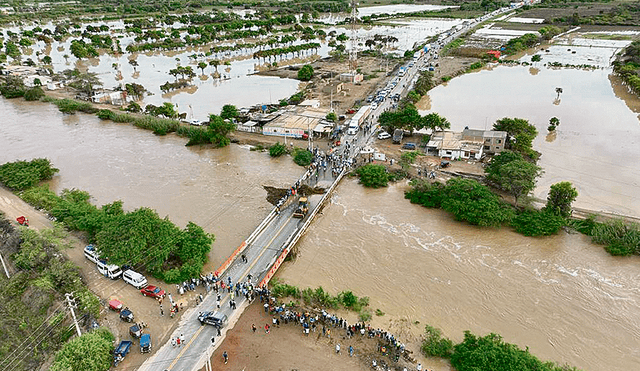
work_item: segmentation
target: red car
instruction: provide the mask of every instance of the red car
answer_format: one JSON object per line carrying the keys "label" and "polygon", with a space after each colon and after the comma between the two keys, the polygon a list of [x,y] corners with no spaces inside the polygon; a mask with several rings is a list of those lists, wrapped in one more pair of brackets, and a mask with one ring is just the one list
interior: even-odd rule
{"label": "red car", "polygon": [[165,291],[158,287],[156,286],[150,285],[140,290],[143,296],[149,296],[155,298],[164,298],[165,296]]}

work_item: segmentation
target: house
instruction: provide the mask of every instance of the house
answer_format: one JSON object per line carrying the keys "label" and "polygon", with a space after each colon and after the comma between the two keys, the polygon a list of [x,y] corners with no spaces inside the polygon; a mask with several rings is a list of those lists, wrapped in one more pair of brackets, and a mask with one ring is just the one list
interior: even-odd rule
{"label": "house", "polygon": [[322,90],[325,94],[336,94],[340,93],[343,89],[343,82],[333,81],[324,86]]}
{"label": "house", "polygon": [[499,154],[504,148],[507,136],[507,132],[503,131],[483,130],[465,128],[462,133],[462,139],[468,141],[482,142],[484,147],[483,148],[484,153],[489,154]]}
{"label": "house", "polygon": [[297,138],[302,138],[306,134],[308,135],[312,129],[316,128],[321,121],[323,121],[327,113],[327,110],[316,108],[296,107],[282,113],[281,115],[264,125],[262,132],[265,135],[281,136]]}
{"label": "house", "polygon": [[453,160],[461,158],[464,159],[471,159],[480,160],[483,154],[484,145],[482,141],[468,140],[463,139],[462,133],[458,133],[450,131],[441,131],[433,133],[427,145],[427,153],[433,155]]}

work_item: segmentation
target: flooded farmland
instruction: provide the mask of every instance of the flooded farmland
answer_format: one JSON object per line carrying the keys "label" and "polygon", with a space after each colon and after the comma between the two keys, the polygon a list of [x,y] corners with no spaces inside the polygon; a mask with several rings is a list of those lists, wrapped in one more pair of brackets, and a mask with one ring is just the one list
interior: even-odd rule
{"label": "flooded farmland", "polygon": [[[567,49],[577,50],[577,62],[604,67],[613,51],[618,50],[618,45],[612,48],[576,46],[553,46],[548,48],[551,52],[540,51],[543,60],[532,65],[511,67],[499,66],[464,75],[428,92],[431,110],[447,117],[452,125],[452,130],[461,130],[467,126],[471,128],[490,129],[495,121],[503,117],[518,117],[527,119],[537,127],[539,134],[534,142],[534,149],[542,153],[539,164],[544,170],[533,196],[544,200],[551,184],[561,181],[570,181],[576,186],[579,195],[574,205],[580,208],[640,217],[640,164],[634,159],[640,155],[640,99],[628,93],[616,78],[610,78],[611,68],[591,70],[546,68],[545,63],[556,61],[567,63]],[[548,135],[547,128],[550,117],[558,117],[561,123],[555,135]],[[558,98],[555,90],[559,86],[564,90]],[[564,48],[565,54],[559,53],[559,48]],[[563,56],[554,58],[554,54]]]}

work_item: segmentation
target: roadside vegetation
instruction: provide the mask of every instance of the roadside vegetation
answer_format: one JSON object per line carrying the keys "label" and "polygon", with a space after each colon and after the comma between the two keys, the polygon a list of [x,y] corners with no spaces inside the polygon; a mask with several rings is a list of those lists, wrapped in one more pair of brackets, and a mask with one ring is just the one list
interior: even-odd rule
{"label": "roadside vegetation", "polygon": [[[99,299],[87,289],[77,266],[65,259],[60,250],[66,247],[60,240],[64,238],[58,229],[46,230],[41,232],[23,227],[16,228],[0,212],[0,251],[11,274],[11,278],[6,278],[3,269],[0,275],[0,311],[4,319],[0,322],[0,367],[13,370],[36,370],[51,354],[59,349],[68,340],[75,335],[75,329],[71,324],[71,317],[64,304],[65,294],[72,292],[78,305],[76,312],[81,325],[88,324],[91,319],[98,317],[100,309]],[[109,359],[109,365],[103,362],[101,368],[86,368],[103,371],[108,369],[112,358],[111,354],[112,342],[105,347],[96,349],[96,353],[83,354],[87,361],[97,358]]]}
{"label": "roadside vegetation", "polygon": [[613,63],[614,71],[617,75],[619,75],[632,92],[640,96],[640,40],[636,40],[631,43],[619,56],[617,60]]}
{"label": "roadside vegetation", "polygon": [[342,291],[336,295],[332,295],[324,291],[322,287],[314,289],[310,288],[300,289],[299,287],[280,282],[276,279],[271,280],[271,292],[274,297],[279,298],[291,298],[303,301],[304,305],[319,306],[336,310],[342,308],[358,312],[361,321],[367,321],[371,319],[371,312],[368,308],[369,304],[369,297],[359,297],[355,295],[350,291]]}
{"label": "roadside vegetation", "polygon": [[428,325],[425,329],[421,349],[422,353],[427,357],[436,357],[448,359],[453,367],[458,371],[509,371],[513,370],[524,371],[580,371],[576,368],[568,365],[559,365],[553,362],[543,362],[533,355],[526,349],[522,349],[516,345],[505,342],[500,335],[492,333],[485,336],[476,336],[469,331],[465,331],[463,341],[455,345],[450,339],[443,337],[441,330]]}
{"label": "roadside vegetation", "polygon": [[58,196],[46,186],[34,186],[41,179],[50,179],[57,169],[52,168],[48,160],[37,159],[29,163],[24,161],[2,164],[0,168],[2,179],[8,179],[10,184],[14,184],[16,179],[33,179],[27,183],[19,183],[17,189],[22,190],[18,195],[26,202],[46,212],[69,229],[85,232],[89,241],[98,245],[103,258],[107,258],[111,263],[121,265],[130,265],[171,283],[199,276],[215,237],[205,232],[202,228],[191,222],[182,230],[166,218],[162,218],[153,210],[146,208],[140,208],[130,212],[124,212],[121,201],[116,201],[98,208],[89,202],[91,196],[86,192],[79,190],[64,190]]}

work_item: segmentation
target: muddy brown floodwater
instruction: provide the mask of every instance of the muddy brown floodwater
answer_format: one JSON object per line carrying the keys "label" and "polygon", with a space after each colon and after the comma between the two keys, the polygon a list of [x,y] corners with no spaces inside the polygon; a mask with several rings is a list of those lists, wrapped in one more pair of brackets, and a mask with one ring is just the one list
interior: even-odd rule
{"label": "muddy brown floodwater", "polygon": [[191,220],[216,236],[205,271],[216,269],[251,232],[270,211],[272,207],[267,201],[263,185],[286,187],[294,182],[302,174],[302,168],[294,164],[289,156],[272,160],[267,153],[250,151],[247,147],[233,145],[220,149],[206,147],[185,147],[186,140],[173,135],[160,137],[127,124],[118,124],[85,114],[67,115],[60,113],[54,105],[49,104],[0,99],[0,163],[46,156],[60,171],[50,183],[52,189],[58,192],[65,188],[75,188],[88,191],[93,197],[93,203],[100,205],[120,199],[128,211],[140,207],[149,207],[156,210],[160,216],[167,216],[179,226],[184,226]]}
{"label": "muddy brown floodwater", "polygon": [[[572,364],[584,370],[637,370],[640,363],[640,351],[637,347],[640,329],[640,257],[620,258],[609,256],[601,246],[593,245],[584,235],[564,233],[546,238],[526,238],[507,229],[483,229],[456,222],[445,212],[413,205],[403,198],[404,184],[376,190],[366,189],[353,180],[344,180],[322,213],[298,245],[299,253],[295,260],[284,265],[278,273],[279,280],[304,287],[323,287],[333,293],[349,289],[359,296],[369,296],[371,310],[381,309],[385,316],[373,316],[373,325],[389,328],[417,354],[420,335],[426,323],[440,328],[455,341],[462,341],[464,329],[482,335],[492,332],[501,334],[506,341],[529,347],[532,353],[543,359]],[[422,359],[423,365],[438,371],[448,370],[448,366],[436,361]]]}

